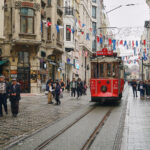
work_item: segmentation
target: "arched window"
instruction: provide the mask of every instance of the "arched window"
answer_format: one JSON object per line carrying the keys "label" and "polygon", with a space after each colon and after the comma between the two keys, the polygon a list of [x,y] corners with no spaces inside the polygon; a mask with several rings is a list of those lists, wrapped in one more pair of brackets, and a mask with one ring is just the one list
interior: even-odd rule
{"label": "arched window", "polygon": [[21,8],[20,17],[20,26],[21,30],[20,28],[21,33],[32,33],[33,35],[34,31],[34,10],[30,8]]}

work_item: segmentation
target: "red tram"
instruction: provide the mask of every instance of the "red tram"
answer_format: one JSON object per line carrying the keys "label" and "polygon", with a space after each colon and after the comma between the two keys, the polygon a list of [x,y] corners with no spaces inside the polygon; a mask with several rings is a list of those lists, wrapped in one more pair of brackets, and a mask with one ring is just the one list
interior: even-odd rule
{"label": "red tram", "polygon": [[91,78],[90,83],[91,97],[91,101],[96,102],[98,102],[106,100],[120,101],[122,96],[122,94],[124,87],[124,72],[123,63],[120,57],[117,57],[117,54],[112,51],[108,51],[105,47],[102,51],[97,51],[96,56],[92,58],[91,63]]}

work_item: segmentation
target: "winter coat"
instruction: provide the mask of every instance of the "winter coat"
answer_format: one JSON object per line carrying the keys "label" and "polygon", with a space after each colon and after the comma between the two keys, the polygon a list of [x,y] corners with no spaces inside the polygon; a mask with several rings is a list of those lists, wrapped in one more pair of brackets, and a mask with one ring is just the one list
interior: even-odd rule
{"label": "winter coat", "polygon": [[[13,86],[14,86],[13,83],[10,87],[9,91],[10,97],[10,101],[15,101],[15,100],[19,101],[21,99],[20,92],[20,85],[18,84],[17,83],[14,89]],[[15,96],[11,94],[15,94],[16,92],[16,95]]]}

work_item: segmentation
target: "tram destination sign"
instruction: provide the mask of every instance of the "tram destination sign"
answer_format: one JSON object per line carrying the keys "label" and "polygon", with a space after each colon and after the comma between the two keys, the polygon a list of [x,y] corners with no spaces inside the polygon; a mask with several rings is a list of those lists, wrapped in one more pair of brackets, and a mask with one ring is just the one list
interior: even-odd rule
{"label": "tram destination sign", "polygon": [[113,56],[113,50],[108,50],[107,48],[103,48],[101,51],[97,51],[96,54],[98,56]]}

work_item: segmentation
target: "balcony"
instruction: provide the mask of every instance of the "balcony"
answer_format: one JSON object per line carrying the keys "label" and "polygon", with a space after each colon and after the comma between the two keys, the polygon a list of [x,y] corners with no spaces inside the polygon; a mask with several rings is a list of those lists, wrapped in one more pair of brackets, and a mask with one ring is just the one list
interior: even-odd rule
{"label": "balcony", "polygon": [[74,16],[74,9],[70,7],[65,7],[65,15],[69,15]]}

